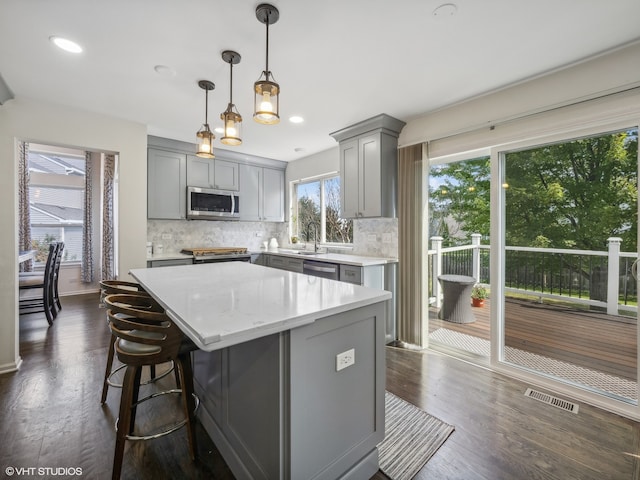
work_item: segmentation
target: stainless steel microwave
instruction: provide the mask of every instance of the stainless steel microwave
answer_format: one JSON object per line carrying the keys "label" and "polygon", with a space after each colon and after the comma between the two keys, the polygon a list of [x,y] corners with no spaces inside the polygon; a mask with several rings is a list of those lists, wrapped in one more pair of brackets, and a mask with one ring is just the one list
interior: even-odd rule
{"label": "stainless steel microwave", "polygon": [[187,187],[187,219],[214,220],[237,220],[239,217],[239,197],[238,192],[216,190],[197,187]]}

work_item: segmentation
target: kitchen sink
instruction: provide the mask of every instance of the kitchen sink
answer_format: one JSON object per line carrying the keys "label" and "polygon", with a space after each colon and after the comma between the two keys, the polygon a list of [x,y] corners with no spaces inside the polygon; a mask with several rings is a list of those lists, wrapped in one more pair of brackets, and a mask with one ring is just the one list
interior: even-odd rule
{"label": "kitchen sink", "polygon": [[298,253],[299,255],[310,256],[316,255],[318,254],[317,252],[307,251],[299,251]]}

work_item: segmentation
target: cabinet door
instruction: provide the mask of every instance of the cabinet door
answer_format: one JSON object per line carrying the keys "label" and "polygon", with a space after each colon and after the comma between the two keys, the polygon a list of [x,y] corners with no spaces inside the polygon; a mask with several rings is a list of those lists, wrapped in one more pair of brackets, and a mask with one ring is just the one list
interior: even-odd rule
{"label": "cabinet door", "polygon": [[239,165],[236,163],[223,160],[214,160],[214,178],[213,182],[214,188],[222,190],[228,190],[239,191]]}
{"label": "cabinet door", "polygon": [[359,210],[359,169],[358,140],[354,139],[340,143],[341,182],[341,205],[343,218],[357,218]]}
{"label": "cabinet door", "polygon": [[214,160],[212,159],[200,158],[189,154],[187,162],[187,185],[190,186],[204,188],[213,188],[214,168]]}
{"label": "cabinet door", "polygon": [[359,166],[360,174],[358,203],[359,205],[359,217],[380,217],[382,204],[381,195],[381,168],[380,145],[380,138],[378,134],[360,137],[358,142],[359,158]]}
{"label": "cabinet door", "polygon": [[240,167],[239,177],[240,183],[240,200],[239,210],[240,220],[249,221],[261,221],[260,189],[262,182],[262,168],[254,166],[241,164]]}
{"label": "cabinet door", "polygon": [[161,219],[186,219],[186,155],[158,150],[148,149],[148,188],[147,192],[148,200],[148,218]]}
{"label": "cabinet door", "polygon": [[263,188],[262,203],[262,219],[266,221],[280,222],[284,221],[284,171],[267,168],[263,168],[262,183]]}

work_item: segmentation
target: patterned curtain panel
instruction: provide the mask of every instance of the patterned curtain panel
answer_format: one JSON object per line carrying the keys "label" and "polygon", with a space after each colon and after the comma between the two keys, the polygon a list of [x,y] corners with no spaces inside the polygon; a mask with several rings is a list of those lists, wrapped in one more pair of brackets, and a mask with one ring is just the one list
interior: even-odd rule
{"label": "patterned curtain panel", "polygon": [[399,148],[398,167],[398,230],[399,264],[398,318],[397,322],[398,332],[398,340],[406,344],[422,347],[427,347],[427,336],[428,318],[423,318],[427,313],[427,308],[423,309],[423,300],[426,295],[426,264],[426,255],[423,259],[424,246],[423,229],[426,224],[423,202],[425,186],[423,171],[423,144]]}
{"label": "patterned curtain panel", "polygon": [[93,161],[91,153],[87,151],[85,154],[85,185],[84,206],[83,245],[81,271],[81,280],[85,283],[92,283],[94,274],[93,257],[92,234],[92,182]]}
{"label": "patterned curtain panel", "polygon": [[[20,142],[19,147],[18,177],[19,229],[19,250],[23,251],[32,249],[30,221],[29,190],[29,171],[28,164],[29,144],[24,142]],[[29,260],[20,264],[20,271],[33,271],[33,261]]]}
{"label": "patterned curtain panel", "polygon": [[114,226],[113,193],[115,173],[115,156],[111,154],[105,155],[104,170],[103,201],[103,215],[102,262],[102,280],[111,280],[115,279],[114,253]]}

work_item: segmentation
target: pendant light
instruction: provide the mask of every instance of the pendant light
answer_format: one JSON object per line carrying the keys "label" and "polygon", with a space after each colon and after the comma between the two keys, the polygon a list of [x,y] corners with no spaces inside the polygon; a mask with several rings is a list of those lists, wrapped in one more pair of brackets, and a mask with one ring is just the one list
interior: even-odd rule
{"label": "pendant light", "polygon": [[221,142],[226,145],[235,146],[240,145],[242,142],[241,136],[242,118],[233,103],[232,95],[233,83],[233,65],[239,63],[242,57],[237,52],[231,51],[222,51],[222,59],[230,65],[230,99],[227,108],[220,116],[223,121],[224,134],[221,138]]}
{"label": "pendant light", "polygon": [[269,52],[269,25],[276,23],[279,18],[279,11],[273,5],[267,4],[260,4],[256,9],[256,16],[258,20],[266,25],[266,67],[259,79],[254,85],[255,96],[254,105],[254,120],[263,124],[276,124],[280,122],[279,113],[279,97],[280,87],[273,79],[271,72],[269,70],[268,58]]}
{"label": "pendant light", "polygon": [[197,151],[196,155],[199,157],[208,158],[214,158],[213,147],[213,142],[215,136],[210,129],[208,122],[208,92],[216,87],[213,82],[206,80],[199,80],[198,85],[205,90],[205,122],[202,127],[197,133]]}

